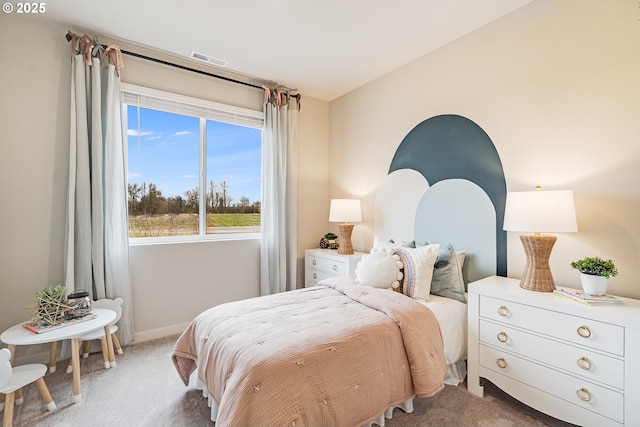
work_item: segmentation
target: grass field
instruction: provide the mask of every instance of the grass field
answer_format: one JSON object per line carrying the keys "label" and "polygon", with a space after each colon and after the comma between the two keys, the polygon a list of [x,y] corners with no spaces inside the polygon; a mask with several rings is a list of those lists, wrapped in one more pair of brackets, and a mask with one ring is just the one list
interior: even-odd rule
{"label": "grass field", "polygon": [[[197,235],[199,226],[198,221],[198,214],[167,214],[151,216],[147,215],[129,216],[129,237],[157,237],[166,236]],[[260,214],[207,214],[207,234],[250,232],[259,232],[260,222]]]}

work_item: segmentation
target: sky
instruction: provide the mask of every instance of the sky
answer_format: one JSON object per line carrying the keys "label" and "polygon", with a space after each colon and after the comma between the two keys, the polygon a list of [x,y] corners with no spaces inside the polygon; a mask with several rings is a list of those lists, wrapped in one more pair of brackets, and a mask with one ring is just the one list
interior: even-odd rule
{"label": "sky", "polygon": [[[147,109],[129,105],[127,110],[128,122],[128,183],[155,183],[164,197],[183,196],[185,192],[198,187],[199,165],[199,118]],[[218,185],[225,180],[233,203],[239,202],[241,197],[248,197],[251,203],[260,200],[261,130],[237,125],[207,120],[207,182],[212,181]]]}

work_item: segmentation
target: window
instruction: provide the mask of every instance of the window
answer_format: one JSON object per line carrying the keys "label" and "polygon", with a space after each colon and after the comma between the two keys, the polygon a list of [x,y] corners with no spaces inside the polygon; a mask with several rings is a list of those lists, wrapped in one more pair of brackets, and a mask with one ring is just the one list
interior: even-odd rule
{"label": "window", "polygon": [[197,238],[213,238],[237,236],[241,233],[259,233],[261,202],[261,148],[263,117],[262,112],[239,108],[123,84],[124,118],[127,128],[129,237],[133,239],[142,238],[157,241],[172,241]]}

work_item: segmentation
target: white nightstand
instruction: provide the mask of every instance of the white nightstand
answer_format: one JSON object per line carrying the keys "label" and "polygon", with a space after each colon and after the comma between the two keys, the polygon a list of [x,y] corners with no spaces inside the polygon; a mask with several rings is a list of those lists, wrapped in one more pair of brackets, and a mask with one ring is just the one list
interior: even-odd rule
{"label": "white nightstand", "polygon": [[625,304],[589,306],[544,292],[529,291],[520,288],[518,280],[494,276],[470,283],[468,293],[468,390],[481,397],[484,393],[479,378],[487,379],[520,401],[553,417],[582,426],[640,426],[640,361],[640,300],[621,298]]}
{"label": "white nightstand", "polygon": [[355,269],[357,264],[365,253],[357,252],[351,255],[339,255],[336,250],[318,248],[305,250],[305,287],[315,286],[317,282],[325,278],[345,276],[355,278]]}

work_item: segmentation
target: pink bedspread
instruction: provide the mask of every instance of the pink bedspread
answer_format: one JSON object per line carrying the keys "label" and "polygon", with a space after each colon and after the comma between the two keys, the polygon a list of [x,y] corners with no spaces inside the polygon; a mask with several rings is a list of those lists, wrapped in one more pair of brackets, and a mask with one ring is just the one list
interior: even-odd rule
{"label": "pink bedspread", "polygon": [[314,288],[308,288],[221,305],[203,312],[191,323],[175,344],[172,359],[183,382],[187,385],[194,369],[211,396],[219,405],[216,427],[285,426],[358,426],[369,422],[390,406],[401,402],[414,395],[425,397],[432,396],[443,388],[447,370],[439,327],[431,311],[411,298],[391,291],[359,285],[347,285],[336,281]]}

